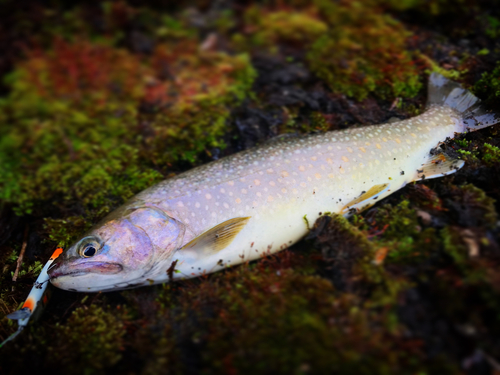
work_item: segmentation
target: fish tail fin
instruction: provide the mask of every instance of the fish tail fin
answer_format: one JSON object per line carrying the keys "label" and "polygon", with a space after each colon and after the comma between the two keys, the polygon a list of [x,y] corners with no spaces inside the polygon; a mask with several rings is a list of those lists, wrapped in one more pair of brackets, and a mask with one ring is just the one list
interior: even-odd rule
{"label": "fish tail fin", "polygon": [[435,105],[448,106],[460,113],[464,124],[464,131],[475,131],[496,124],[500,122],[500,114],[490,110],[486,110],[481,104],[481,100],[475,96],[469,91],[463,88],[461,85],[446,78],[438,73],[434,72],[429,76],[427,108]]}

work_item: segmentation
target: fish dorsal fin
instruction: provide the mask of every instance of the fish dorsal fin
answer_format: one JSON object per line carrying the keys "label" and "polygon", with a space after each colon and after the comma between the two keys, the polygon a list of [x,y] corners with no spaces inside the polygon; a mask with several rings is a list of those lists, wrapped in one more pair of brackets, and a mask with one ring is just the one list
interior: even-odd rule
{"label": "fish dorsal fin", "polygon": [[421,168],[417,169],[416,174],[414,181],[425,179],[435,178],[444,176],[450,174],[454,173],[464,165],[464,161],[462,160],[445,155],[443,153],[439,153],[434,155],[429,155],[428,159],[422,164]]}
{"label": "fish dorsal fin", "polygon": [[357,198],[351,201],[344,206],[341,211],[341,214],[350,214],[354,209],[356,213],[364,210],[374,205],[379,197],[384,193],[389,191],[390,183],[385,183],[383,184],[375,185],[371,187],[368,191],[364,192]]}
{"label": "fish dorsal fin", "polygon": [[215,226],[192,240],[180,249],[181,251],[188,250],[205,253],[207,255],[215,254],[228,246],[247,223],[250,217],[236,217],[228,220]]}

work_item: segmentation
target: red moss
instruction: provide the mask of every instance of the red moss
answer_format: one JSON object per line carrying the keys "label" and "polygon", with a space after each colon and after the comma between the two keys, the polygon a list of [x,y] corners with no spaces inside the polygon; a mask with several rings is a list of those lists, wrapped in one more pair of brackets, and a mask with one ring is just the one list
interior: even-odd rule
{"label": "red moss", "polygon": [[90,96],[95,97],[98,103],[102,104],[107,101],[110,97],[122,92],[129,94],[141,83],[141,75],[144,74],[144,69],[141,65],[139,59],[124,50],[117,49],[107,45],[92,43],[86,40],[80,40],[70,43],[61,38],[55,38],[50,51],[45,51],[38,49],[27,51],[27,60],[24,66],[27,76],[27,84],[31,84],[36,87],[40,96],[47,98],[62,98],[78,102]]}

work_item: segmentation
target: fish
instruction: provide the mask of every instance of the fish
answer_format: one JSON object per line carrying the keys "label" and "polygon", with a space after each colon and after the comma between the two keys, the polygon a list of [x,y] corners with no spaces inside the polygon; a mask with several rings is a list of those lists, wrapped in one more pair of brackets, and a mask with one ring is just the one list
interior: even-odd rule
{"label": "fish", "polygon": [[401,121],[308,135],[301,137],[281,138],[242,152],[203,165],[163,181],[141,192],[106,217],[65,251],[50,267],[48,273],[52,284],[66,290],[82,292],[113,291],[196,277],[260,258],[287,248],[308,234],[309,224],[326,212],[348,216],[362,211],[411,182],[444,176],[455,172],[464,165],[464,161],[439,151],[439,144],[461,133],[478,130],[500,122],[498,113],[486,110],[478,98],[458,84],[436,73],[429,76],[427,109],[418,116]]}

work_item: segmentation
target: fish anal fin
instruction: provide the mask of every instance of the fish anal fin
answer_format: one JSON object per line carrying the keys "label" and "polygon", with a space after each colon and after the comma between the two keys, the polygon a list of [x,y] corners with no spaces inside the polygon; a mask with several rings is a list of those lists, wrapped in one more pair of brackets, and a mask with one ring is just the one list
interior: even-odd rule
{"label": "fish anal fin", "polygon": [[383,184],[375,185],[371,187],[368,191],[364,192],[357,198],[351,201],[344,206],[341,211],[341,214],[347,214],[354,210],[358,212],[362,211],[374,205],[377,201],[377,200],[381,195],[389,190],[390,185],[388,182]]}
{"label": "fish anal fin", "polygon": [[413,180],[416,181],[424,179],[428,179],[440,177],[454,173],[464,165],[464,161],[460,159],[454,158],[441,153],[433,155],[429,155],[428,159],[422,164],[421,168],[417,169],[416,174]]}
{"label": "fish anal fin", "polygon": [[209,255],[215,254],[230,245],[236,236],[244,227],[247,223],[250,217],[236,217],[238,218],[233,218],[221,223],[206,231],[189,242],[179,250],[188,250]]}

